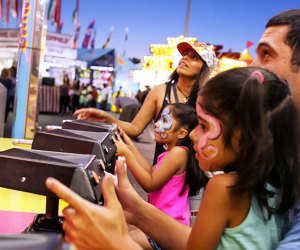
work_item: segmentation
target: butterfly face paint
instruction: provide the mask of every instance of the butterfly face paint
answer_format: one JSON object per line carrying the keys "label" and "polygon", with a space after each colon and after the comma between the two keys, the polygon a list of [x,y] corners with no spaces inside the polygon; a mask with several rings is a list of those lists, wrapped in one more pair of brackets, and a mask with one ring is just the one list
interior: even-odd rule
{"label": "butterfly face paint", "polygon": [[221,121],[212,115],[208,114],[205,109],[202,108],[201,103],[204,97],[199,96],[197,100],[196,106],[196,110],[198,118],[198,124],[194,131],[191,132],[190,136],[194,144],[194,148],[196,152],[195,156],[199,162],[199,166],[205,173],[211,172],[218,173],[214,171],[223,171],[226,166],[236,160],[237,154],[238,152],[233,149],[233,147],[226,145],[223,137],[224,129],[222,125]]}
{"label": "butterfly face paint", "polygon": [[220,150],[220,140],[222,141],[220,137],[222,131],[220,121],[216,118],[206,113],[199,103],[197,103],[196,110],[197,110],[197,114],[200,120],[199,124],[196,129],[198,138],[197,148],[197,152],[199,156],[199,162],[201,163],[201,167],[203,167],[207,170],[212,170],[210,169],[212,162],[218,158],[218,154]]}
{"label": "butterfly face paint", "polygon": [[162,139],[166,139],[168,136],[167,130],[168,130],[172,127],[173,123],[173,120],[170,114],[171,112],[172,111],[168,108],[165,108],[161,114],[160,118],[157,122],[156,124],[157,126],[157,131],[156,131]]}

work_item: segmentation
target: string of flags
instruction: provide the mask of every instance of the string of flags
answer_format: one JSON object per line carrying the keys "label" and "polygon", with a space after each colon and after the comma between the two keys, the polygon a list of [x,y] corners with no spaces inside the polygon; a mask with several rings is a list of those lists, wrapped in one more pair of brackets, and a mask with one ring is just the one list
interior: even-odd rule
{"label": "string of flags", "polygon": [[[0,0],[0,22],[2,18],[5,24],[9,24],[9,18],[19,18],[21,10],[21,5],[24,0]],[[47,18],[55,27],[57,33],[61,33],[64,24],[61,19],[62,0],[49,0],[47,6]],[[96,37],[95,20],[91,20],[85,32],[82,43],[82,48],[95,48],[96,41]],[[81,24],[79,24],[79,10],[80,0],[76,0],[74,9],[72,15],[72,21],[74,25],[73,42],[73,48],[77,48],[80,35],[81,28]],[[102,44],[102,48],[108,48],[112,34],[114,31],[114,27],[112,26],[109,31],[108,35],[103,45]],[[126,43],[128,39],[128,34],[129,28],[125,26],[125,40],[124,38],[125,45],[123,54],[126,55]]]}

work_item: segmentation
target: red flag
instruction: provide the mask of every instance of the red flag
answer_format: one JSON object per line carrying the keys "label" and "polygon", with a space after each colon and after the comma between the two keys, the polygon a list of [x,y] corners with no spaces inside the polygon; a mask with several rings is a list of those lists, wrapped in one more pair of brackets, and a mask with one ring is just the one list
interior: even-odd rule
{"label": "red flag", "polygon": [[3,10],[3,0],[0,0],[0,19],[2,19],[3,15],[2,16]]}
{"label": "red flag", "polygon": [[56,0],[55,12],[54,17],[54,21],[57,27],[59,27],[61,23],[61,0]]}
{"label": "red flag", "polygon": [[5,13],[5,23],[8,24],[9,20],[9,14],[10,0],[6,0],[5,8],[6,6]]}
{"label": "red flag", "polygon": [[246,48],[250,48],[253,44],[254,46],[254,42],[250,41],[247,41],[246,46]]}

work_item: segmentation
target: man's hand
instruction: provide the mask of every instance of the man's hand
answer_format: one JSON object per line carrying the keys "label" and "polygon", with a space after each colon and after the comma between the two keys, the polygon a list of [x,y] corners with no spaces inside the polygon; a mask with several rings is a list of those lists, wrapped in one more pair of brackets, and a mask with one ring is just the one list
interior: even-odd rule
{"label": "man's hand", "polygon": [[128,229],[122,209],[122,208],[117,198],[112,177],[104,177],[102,184],[102,191],[103,191],[105,206],[100,206],[96,205],[82,198],[60,182],[53,178],[48,178],[46,181],[46,186],[59,197],[69,203],[69,207],[65,208],[63,212],[65,219],[63,223],[63,228],[65,232],[65,241],[72,243],[79,249],[140,249],[131,239],[128,233]]}
{"label": "man's hand", "polygon": [[135,224],[135,220],[139,218],[138,217],[139,209],[148,204],[143,199],[134,189],[129,181],[124,165],[125,159],[122,159],[117,161],[116,166],[116,174],[118,179],[118,183],[116,187],[116,189],[117,195],[121,204],[128,224]]}

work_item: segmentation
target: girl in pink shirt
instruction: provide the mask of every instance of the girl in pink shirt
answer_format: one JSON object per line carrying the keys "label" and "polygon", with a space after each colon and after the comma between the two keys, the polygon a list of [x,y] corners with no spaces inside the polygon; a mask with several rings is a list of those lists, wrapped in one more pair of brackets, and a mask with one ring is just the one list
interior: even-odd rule
{"label": "girl in pink shirt", "polygon": [[123,134],[123,140],[118,134],[116,143],[118,156],[124,156],[126,160],[127,165],[134,177],[144,190],[149,193],[148,198],[149,203],[155,206],[183,224],[190,225],[190,210],[188,198],[189,194],[195,194],[198,189],[200,184],[199,178],[200,172],[196,161],[194,155],[189,133],[194,129],[197,124],[197,118],[194,108],[182,103],[176,103],[166,106],[161,115],[160,119],[155,123],[154,134],[154,138],[156,142],[163,144],[167,147],[167,151],[159,155],[157,164],[153,166],[144,158],[126,134],[121,130]]}

